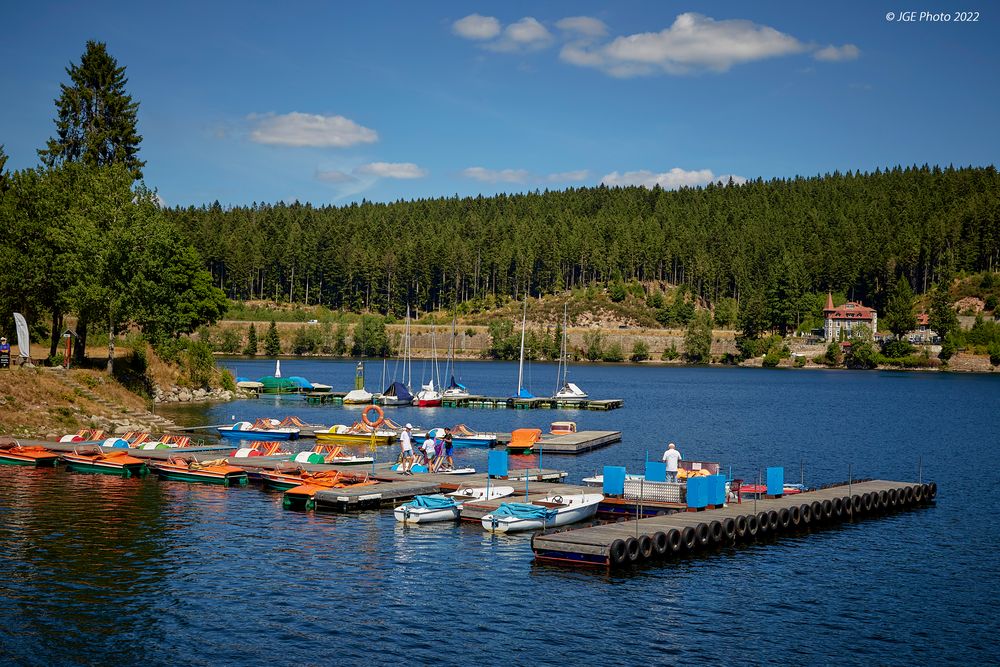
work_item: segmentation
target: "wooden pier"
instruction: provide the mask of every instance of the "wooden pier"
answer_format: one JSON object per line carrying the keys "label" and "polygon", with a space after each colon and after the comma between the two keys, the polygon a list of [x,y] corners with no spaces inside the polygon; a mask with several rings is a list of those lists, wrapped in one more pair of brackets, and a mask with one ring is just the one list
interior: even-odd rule
{"label": "wooden pier", "polygon": [[535,534],[532,539],[532,549],[538,562],[576,566],[618,567],[673,556],[696,554],[717,546],[743,543],[804,530],[811,530],[929,504],[935,499],[937,487],[935,483],[923,484],[876,480],[835,486],[799,494],[734,504],[722,508],[691,512],[680,512],[631,521]]}

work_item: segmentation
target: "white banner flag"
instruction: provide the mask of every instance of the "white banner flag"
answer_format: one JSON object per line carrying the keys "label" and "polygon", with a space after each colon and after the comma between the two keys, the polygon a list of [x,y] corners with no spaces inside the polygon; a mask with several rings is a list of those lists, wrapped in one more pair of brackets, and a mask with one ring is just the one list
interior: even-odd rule
{"label": "white banner flag", "polygon": [[15,320],[19,352],[20,356],[26,359],[30,357],[30,340],[26,321],[22,314],[15,312],[13,315]]}

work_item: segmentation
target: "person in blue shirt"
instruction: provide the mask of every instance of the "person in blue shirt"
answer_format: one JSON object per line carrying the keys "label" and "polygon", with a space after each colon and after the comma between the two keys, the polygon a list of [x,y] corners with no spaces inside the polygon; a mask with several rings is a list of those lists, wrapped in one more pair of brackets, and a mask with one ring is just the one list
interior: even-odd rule
{"label": "person in blue shirt", "polygon": [[9,368],[10,362],[10,346],[5,337],[0,337],[0,367]]}

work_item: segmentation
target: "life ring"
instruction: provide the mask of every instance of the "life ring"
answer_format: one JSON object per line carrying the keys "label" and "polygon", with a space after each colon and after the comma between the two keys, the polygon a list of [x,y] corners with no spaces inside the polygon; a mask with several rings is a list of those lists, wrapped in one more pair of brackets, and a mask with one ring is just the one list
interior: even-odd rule
{"label": "life ring", "polygon": [[[376,428],[384,422],[384,412],[380,406],[374,405],[370,405],[364,409],[362,416],[362,420],[365,425],[371,428]],[[370,421],[368,414],[373,410],[376,412],[378,418],[374,421]]]}

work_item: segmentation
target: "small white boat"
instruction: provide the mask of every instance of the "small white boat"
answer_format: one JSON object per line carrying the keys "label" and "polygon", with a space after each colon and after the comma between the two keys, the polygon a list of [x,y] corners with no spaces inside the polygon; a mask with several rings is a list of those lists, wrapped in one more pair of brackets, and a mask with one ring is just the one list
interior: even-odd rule
{"label": "small white boat", "polygon": [[503,503],[498,509],[482,518],[481,522],[484,529],[494,533],[508,533],[556,527],[584,520],[592,517],[596,514],[599,504],[605,497],[599,493],[582,493],[561,495],[553,491],[543,499],[527,503]]}
{"label": "small white boat", "polygon": [[372,404],[374,396],[371,393],[364,389],[356,389],[347,393],[343,399],[343,404],[348,405]]}
{"label": "small white boat", "polygon": [[561,399],[584,399],[588,398],[588,394],[581,389],[575,384],[571,382],[566,382],[563,387],[554,394],[554,398]]}
{"label": "small white boat", "polygon": [[488,493],[486,487],[467,488],[445,495],[439,494],[428,496],[418,496],[413,500],[394,509],[394,516],[396,520],[405,523],[430,523],[458,519],[464,502],[490,500],[506,497],[514,493],[514,488],[510,486],[489,487]]}

